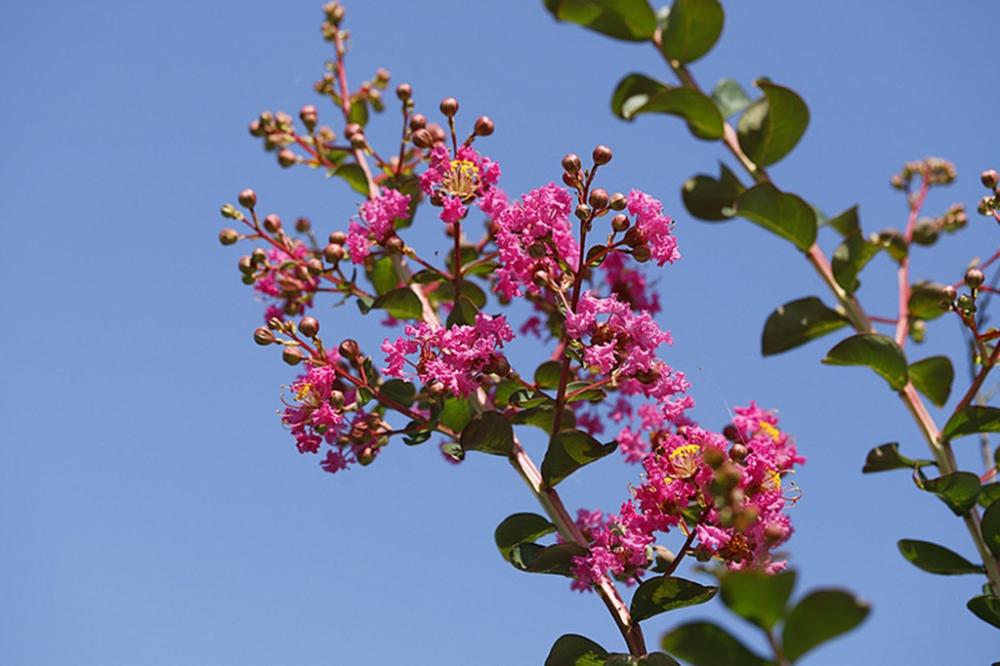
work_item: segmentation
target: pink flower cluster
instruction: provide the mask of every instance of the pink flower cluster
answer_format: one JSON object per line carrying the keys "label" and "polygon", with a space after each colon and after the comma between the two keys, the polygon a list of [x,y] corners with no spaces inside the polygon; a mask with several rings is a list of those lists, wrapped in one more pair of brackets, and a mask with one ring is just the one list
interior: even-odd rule
{"label": "pink flower cluster", "polygon": [[[380,348],[387,354],[384,374],[399,378],[414,376],[403,369],[408,362],[415,371],[415,375],[425,384],[440,381],[451,394],[464,397],[476,391],[482,384],[481,373],[494,367],[503,356],[498,350],[502,348],[504,343],[513,339],[513,332],[502,316],[495,318],[478,312],[473,326],[459,325],[448,328],[439,327],[433,328],[424,322],[404,327],[404,334],[391,343],[387,337]],[[417,361],[408,361],[406,355],[417,354]]]}
{"label": "pink flower cluster", "polygon": [[346,243],[352,263],[361,264],[369,254],[373,245],[381,245],[395,233],[395,220],[404,219],[409,215],[410,195],[404,195],[397,191],[383,187],[381,196],[367,201],[360,207],[361,224],[353,219],[350,223]]}
{"label": "pink flower cluster", "polygon": [[668,262],[672,263],[680,258],[676,238],[671,234],[674,224],[669,217],[662,214],[662,203],[652,197],[638,190],[631,190],[628,196],[627,210],[636,218],[636,228],[640,239],[649,246],[652,258],[656,259],[659,267]]}
{"label": "pink flower cluster", "polygon": [[[772,560],[772,552],[789,538],[793,530],[784,511],[790,500],[782,492],[782,478],[803,462],[789,436],[776,428],[777,417],[752,406],[735,410],[739,440],[732,443],[722,435],[693,426],[679,428],[677,432],[659,431],[653,435],[655,451],[644,458],[645,482],[633,491],[633,499],[623,504],[619,515],[594,523],[591,514],[581,513],[580,526],[591,541],[589,554],[574,560],[575,588],[582,589],[597,581],[605,571],[622,578],[638,575],[650,563],[650,553],[646,547],[654,542],[656,533],[667,533],[676,527],[689,539],[680,555],[693,554],[702,560],[715,557],[731,570],[759,568],[771,574],[784,569],[785,562]],[[698,515],[694,528],[684,516]]]}
{"label": "pink flower cluster", "polygon": [[273,247],[266,252],[267,261],[260,276],[254,283],[254,290],[266,299],[280,302],[270,304],[265,313],[265,321],[275,318],[284,320],[286,308],[291,307],[300,312],[311,306],[313,295],[318,285],[318,280],[305,269],[300,262],[310,258],[310,250],[301,242],[294,239],[286,239],[292,254]]}
{"label": "pink flower cluster", "polygon": [[453,160],[450,151],[442,144],[437,144],[431,149],[429,167],[419,178],[421,190],[432,198],[434,203],[443,207],[440,217],[445,223],[457,223],[467,215],[466,204],[483,197],[489,189],[497,183],[501,174],[498,165],[488,158],[482,156],[470,146],[460,145]]}

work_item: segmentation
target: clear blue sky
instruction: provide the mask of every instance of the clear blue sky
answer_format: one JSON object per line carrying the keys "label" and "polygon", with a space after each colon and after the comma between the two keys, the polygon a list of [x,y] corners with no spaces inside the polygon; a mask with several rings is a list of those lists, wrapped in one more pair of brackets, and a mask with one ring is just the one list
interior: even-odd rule
{"label": "clear blue sky", "polygon": [[[621,641],[598,598],[569,592],[566,579],[518,573],[501,560],[492,542],[492,530],[508,513],[535,509],[518,477],[499,458],[475,456],[456,469],[431,448],[393,444],[373,466],[332,476],[298,453],[276,416],[281,388],[296,374],[249,337],[262,315],[235,268],[241,250],[218,245],[219,206],[254,186],[264,207],[288,219],[307,214],[322,232],[345,227],[359,200],[342,183],[305,170],[282,171],[245,129],[257,112],[323,104],[311,88],[330,52],[318,33],[320,1],[206,2],[7,2],[0,10],[0,118],[6,139],[0,155],[0,282],[6,286],[0,366],[0,663],[11,666],[229,664],[540,664],[560,633],[581,632],[616,650]],[[981,585],[977,577],[937,578],[905,564],[894,543],[904,537],[935,541],[975,556],[961,525],[939,501],[914,489],[907,474],[860,476],[868,449],[895,440],[912,455],[924,455],[917,430],[882,380],[865,370],[820,366],[832,338],[766,361],[759,357],[759,331],[773,307],[822,290],[793,248],[741,220],[716,227],[692,220],[680,204],[679,184],[694,173],[717,173],[718,145],[694,141],[676,118],[613,119],[607,105],[616,80],[633,70],[668,79],[650,47],[622,44],[552,20],[539,2],[479,3],[438,0],[415,3],[362,0],[347,4],[353,82],[383,67],[414,87],[418,108],[430,114],[445,95],[459,98],[463,123],[487,113],[499,128],[480,148],[503,165],[502,186],[513,195],[559,178],[559,158],[605,142],[616,152],[603,185],[610,190],[635,187],[659,196],[676,220],[683,261],[658,274],[665,304],[659,319],[677,341],[666,358],[690,375],[698,420],[719,428],[727,422],[726,406],[754,400],[779,412],[809,461],[796,479],[805,494],[793,513],[792,565],[800,570],[800,593],[817,586],[845,586],[874,603],[863,628],[803,659],[810,666],[850,663],[985,663],[1000,657],[998,634],[963,608]],[[993,1],[765,2],[728,2],[726,30],[717,49],[693,68],[704,86],[728,75],[745,85],[763,74],[798,91],[811,106],[812,123],[799,148],[771,171],[777,183],[832,213],[859,203],[862,221],[874,230],[905,223],[905,202],[887,183],[903,162],[932,154],[955,160],[960,181],[930,197],[928,213],[980,199],[979,172],[1000,166],[996,36],[1000,7]],[[954,282],[972,256],[992,254],[999,236],[995,225],[973,214],[971,229],[915,256],[916,275]],[[638,470],[604,460],[561,485],[569,505],[616,509]],[[861,295],[874,312],[892,313],[890,265],[880,258],[865,275]],[[321,306],[324,333],[341,324],[359,338],[385,335],[371,322]],[[955,323],[938,321],[915,358],[960,349]],[[672,624],[719,614],[714,605],[671,613],[644,624],[651,643]],[[394,110],[368,132],[375,142],[397,134]]]}

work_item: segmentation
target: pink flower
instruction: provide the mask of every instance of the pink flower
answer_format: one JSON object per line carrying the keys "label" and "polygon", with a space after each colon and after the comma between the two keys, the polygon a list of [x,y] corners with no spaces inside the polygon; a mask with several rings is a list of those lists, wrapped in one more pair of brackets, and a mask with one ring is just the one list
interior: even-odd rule
{"label": "pink flower", "polygon": [[499,166],[488,158],[482,156],[470,146],[460,146],[454,158],[443,144],[437,144],[432,148],[429,158],[430,163],[428,169],[418,178],[422,192],[440,201],[444,208],[440,216],[443,221],[450,223],[459,222],[466,214],[465,204],[485,197],[492,187],[496,185],[500,176]]}
{"label": "pink flower", "polygon": [[639,271],[626,267],[624,253],[615,251],[609,253],[599,267],[605,274],[605,280],[609,286],[611,293],[621,301],[628,304],[632,310],[645,311],[654,314],[660,311],[659,294],[648,290],[644,274]]}
{"label": "pink flower", "polygon": [[301,241],[288,238],[286,242],[291,253],[273,247],[266,253],[266,261],[261,270],[261,274],[254,283],[254,290],[266,299],[273,299],[281,304],[270,304],[265,315],[265,320],[275,317],[284,320],[284,308],[291,304],[295,304],[300,311],[312,306],[313,295],[319,284],[318,279],[299,270],[302,263],[312,257],[309,250]]}
{"label": "pink flower", "polygon": [[369,254],[373,246],[382,244],[395,233],[395,224],[397,219],[406,219],[409,215],[410,196],[388,188],[382,187],[382,196],[366,201],[360,208],[361,223],[352,220],[349,225],[348,234],[346,243],[352,262],[356,264],[362,263]]}
{"label": "pink flower", "polygon": [[633,190],[629,193],[627,208],[630,214],[636,216],[636,228],[641,239],[649,246],[652,256],[660,266],[668,262],[672,263],[680,258],[676,238],[672,236],[673,222],[669,217],[662,214],[662,203],[639,190]]}

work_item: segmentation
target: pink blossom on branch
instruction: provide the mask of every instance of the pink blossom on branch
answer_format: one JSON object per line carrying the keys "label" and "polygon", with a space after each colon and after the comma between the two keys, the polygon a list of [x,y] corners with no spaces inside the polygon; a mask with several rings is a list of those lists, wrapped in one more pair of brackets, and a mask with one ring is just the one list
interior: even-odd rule
{"label": "pink blossom on branch", "polygon": [[638,190],[631,190],[628,196],[627,210],[636,218],[636,227],[639,237],[649,246],[652,256],[660,266],[667,262],[672,263],[680,258],[676,239],[672,234],[674,224],[671,218],[662,214],[662,203],[652,197]]}
{"label": "pink blossom on branch", "polygon": [[382,244],[395,233],[395,223],[397,219],[405,219],[409,214],[410,196],[388,188],[382,187],[382,196],[366,201],[360,208],[361,223],[353,220],[350,223],[346,243],[352,263],[361,264],[370,253],[372,246]]}

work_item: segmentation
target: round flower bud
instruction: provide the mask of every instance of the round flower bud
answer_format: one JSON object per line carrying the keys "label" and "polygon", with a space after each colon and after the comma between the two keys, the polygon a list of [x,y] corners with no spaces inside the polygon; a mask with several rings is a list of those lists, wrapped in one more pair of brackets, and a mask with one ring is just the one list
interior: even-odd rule
{"label": "round flower bud", "polygon": [[249,132],[252,136],[256,137],[260,137],[264,136],[267,132],[266,128],[261,124],[260,120],[256,119],[250,123],[249,128]]}
{"label": "round flower bud", "polygon": [[[736,488],[742,479],[743,473],[741,469],[731,462],[721,464],[717,469],[715,480],[722,488],[729,489]],[[709,447],[705,452],[711,451],[715,451]]]}
{"label": "round flower bud", "polygon": [[339,245],[343,245],[346,241],[347,235],[342,231],[333,231],[329,236],[329,242],[333,244]]}
{"label": "round flower bud", "polygon": [[576,173],[580,171],[582,167],[581,159],[575,154],[570,153],[566,155],[562,160],[561,165],[567,172]]}
{"label": "round flower bud", "polygon": [[321,261],[317,259],[310,259],[307,263],[307,271],[310,276],[317,276],[323,273],[324,268]]}
{"label": "round flower bud", "polygon": [[969,268],[965,275],[965,283],[973,290],[978,289],[983,284],[985,277],[982,271],[977,268]]}
{"label": "round flower bud", "polygon": [[433,145],[434,141],[432,134],[425,128],[420,128],[412,133],[411,138],[412,143],[419,149],[428,149]]}
{"label": "round flower bud", "polygon": [[568,187],[576,188],[580,182],[580,177],[578,172],[564,171],[562,175],[562,180]]}
{"label": "round flower bud", "polygon": [[266,263],[267,256],[265,251],[261,248],[255,248],[250,256],[251,260],[254,265],[261,265]]}
{"label": "round flower bud", "polygon": [[983,197],[979,203],[977,208],[977,212],[982,215],[987,216],[991,215],[991,210],[992,212],[994,198],[988,195]]}
{"label": "round flower bud", "polygon": [[909,336],[917,343],[922,343],[926,336],[926,323],[922,320],[914,319],[911,324],[909,330]]}
{"label": "round flower bud", "polygon": [[311,228],[311,224],[310,220],[306,217],[298,217],[295,222],[295,229],[300,233],[307,233]]}
{"label": "round flower bud", "polygon": [[769,523],[764,530],[764,538],[770,543],[776,543],[782,540],[785,536],[785,528],[781,525],[777,523]]}
{"label": "round flower bud", "polygon": [[528,246],[527,252],[530,257],[534,259],[539,259],[547,255],[547,250],[546,246],[543,242],[537,241]]}
{"label": "round flower bud", "polygon": [[629,228],[630,224],[629,218],[625,214],[619,213],[612,218],[611,225],[613,230],[618,233],[624,232]]}
{"label": "round flower bud", "polygon": [[363,132],[363,129],[361,125],[357,123],[350,123],[345,127],[344,131],[344,135],[348,140],[352,139],[354,135],[360,132]]}
{"label": "round flower bud", "polygon": [[957,298],[956,303],[957,309],[968,315],[977,311],[974,299],[970,296],[966,294],[962,294]]}
{"label": "round flower bud", "polygon": [[703,459],[709,467],[716,469],[722,465],[725,461],[725,457],[723,453],[714,447],[705,447],[704,450]]}
{"label": "round flower bud", "polygon": [[220,243],[226,246],[234,244],[239,240],[239,234],[235,229],[227,228],[220,231],[219,236]]}
{"label": "round flower bud", "polygon": [[345,339],[340,345],[338,350],[341,356],[345,359],[352,362],[356,360],[360,353],[360,348],[357,342],[352,339]]}
{"label": "round flower bud", "polygon": [[256,204],[257,200],[256,193],[251,189],[246,189],[239,193],[238,200],[240,205],[251,210]]}
{"label": "round flower bud", "polygon": [[416,130],[425,128],[427,125],[427,120],[425,116],[421,113],[417,113],[412,115],[409,122],[409,127],[411,131],[416,131]]}
{"label": "round flower bud", "polygon": [[383,84],[387,83],[391,77],[390,73],[387,69],[383,68],[379,68],[376,72],[376,82]]}
{"label": "round flower bud", "polygon": [[738,464],[743,464],[748,456],[749,452],[748,448],[742,442],[736,442],[730,449],[729,456],[731,460]]}
{"label": "round flower bud", "polygon": [[507,359],[503,356],[496,356],[491,361],[484,369],[485,373],[497,375],[501,377],[506,377],[510,372],[511,368]]}
{"label": "round flower bud", "polygon": [[644,244],[635,247],[632,251],[632,255],[635,260],[640,263],[644,263],[650,260],[651,256],[651,251],[648,245]]}
{"label": "round flower bud", "polygon": [[590,207],[584,204],[581,204],[576,207],[575,212],[575,216],[579,219],[583,221],[587,220],[591,213]]}
{"label": "round flower bud", "polygon": [[389,253],[393,255],[400,255],[404,252],[405,245],[403,241],[399,236],[393,235],[384,242],[384,246]]}
{"label": "round flower bud", "polygon": [[412,88],[409,84],[403,83],[398,85],[396,89],[396,95],[399,100],[404,102],[410,99],[412,95]]}
{"label": "round flower bud", "polygon": [[495,132],[495,124],[488,116],[483,116],[476,120],[474,127],[474,134],[477,136],[489,136]]}
{"label": "round flower bud", "polygon": [[957,296],[957,291],[954,286],[948,285],[943,287],[941,291],[941,299],[948,301],[949,304],[953,302]]}
{"label": "round flower bud", "polygon": [[981,178],[983,185],[989,189],[994,190],[997,188],[1000,183],[1000,174],[995,170],[991,169],[983,172]]}
{"label": "round flower bud", "polygon": [[342,409],[345,403],[345,397],[342,391],[336,390],[332,390],[330,396],[328,400],[330,405],[336,410]]}
{"label": "round flower bud", "polygon": [[323,254],[326,261],[331,264],[337,264],[343,257],[345,253],[342,245],[331,243],[324,248]]}
{"label": "round flower bud", "polygon": [[250,255],[245,255],[241,257],[238,263],[239,270],[245,275],[249,275],[254,271],[254,267]]}
{"label": "round flower bud", "polygon": [[226,204],[221,207],[220,211],[223,217],[230,219],[234,219],[237,217],[237,213],[234,207],[230,204]]}
{"label": "round flower bud", "polygon": [[596,188],[589,193],[588,202],[593,208],[598,210],[606,208],[608,205],[610,197],[606,190],[600,188]]}
{"label": "round flower bud", "polygon": [[728,424],[722,431],[723,436],[728,440],[732,442],[737,442],[741,440],[740,434],[738,429],[732,424]]}
{"label": "round flower bud", "polygon": [[264,326],[256,328],[253,334],[253,339],[258,345],[265,346],[275,343],[276,339],[272,332]]}
{"label": "round flower bud", "polygon": [[618,191],[611,196],[609,205],[612,210],[619,211],[624,210],[627,205],[627,197]]}
{"label": "round flower bud", "polygon": [[319,321],[309,315],[301,320],[298,327],[300,332],[307,337],[313,338],[317,335],[319,328]]}
{"label": "round flower bud", "polygon": [[644,240],[641,233],[637,227],[632,227],[627,230],[624,239],[625,244],[633,248],[643,244]]}
{"label": "round flower bud", "polygon": [[612,160],[613,154],[610,148],[604,145],[600,145],[594,149],[592,156],[595,165],[599,166],[607,164]]}
{"label": "round flower bud", "polygon": [[436,379],[425,385],[425,387],[429,395],[433,397],[442,397],[446,392],[446,388],[444,384]]}
{"label": "round flower bud", "polygon": [[303,359],[303,353],[297,346],[286,346],[283,351],[282,358],[286,363],[293,366],[299,364]]}
{"label": "round flower bud", "polygon": [[442,100],[439,108],[443,115],[449,118],[453,118],[458,112],[459,104],[455,98],[449,97]]}
{"label": "round flower bud", "polygon": [[287,168],[295,164],[297,160],[296,154],[291,149],[285,148],[277,153],[277,159],[280,166]]}
{"label": "round flower bud", "polygon": [[275,214],[273,213],[266,216],[263,221],[263,228],[270,233],[276,233],[281,229],[282,225],[280,218]]}
{"label": "round flower bud", "polygon": [[937,225],[931,220],[925,219],[917,222],[914,228],[913,235],[913,242],[925,246],[933,245],[937,240],[939,236],[939,231]]}
{"label": "round flower bud", "polygon": [[305,105],[300,109],[299,116],[307,130],[311,132],[318,122],[318,112],[316,107],[312,105]]}

